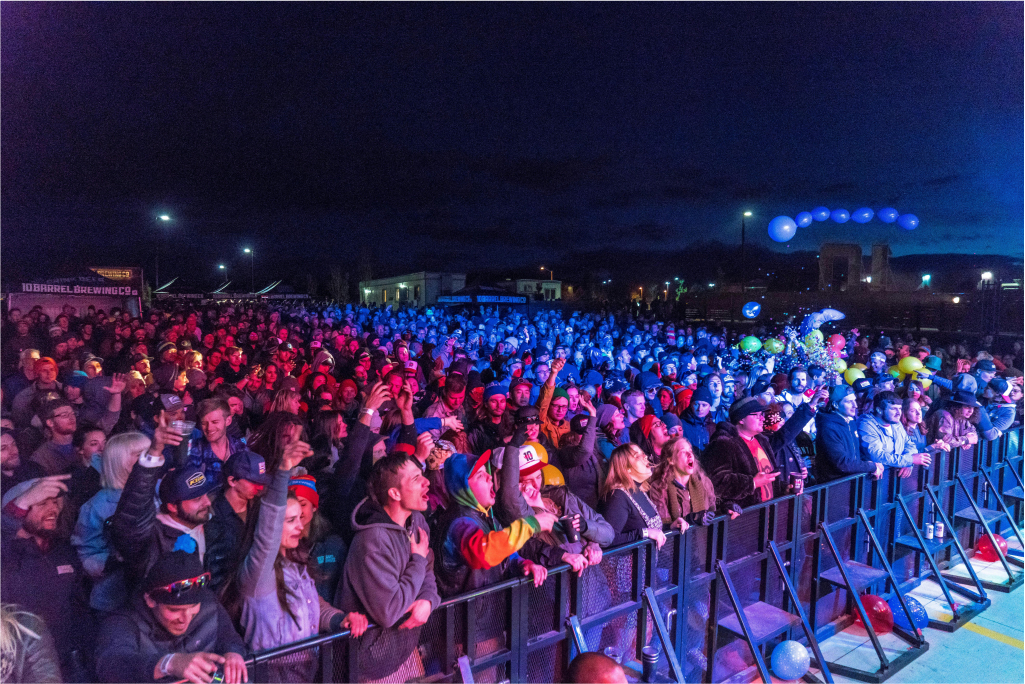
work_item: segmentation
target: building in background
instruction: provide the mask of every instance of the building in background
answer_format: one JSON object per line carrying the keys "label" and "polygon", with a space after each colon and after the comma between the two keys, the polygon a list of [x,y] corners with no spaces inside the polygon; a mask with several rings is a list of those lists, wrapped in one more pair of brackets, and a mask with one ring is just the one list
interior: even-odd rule
{"label": "building in background", "polygon": [[506,279],[495,284],[517,294],[535,300],[539,294],[541,300],[548,301],[562,300],[562,281],[546,279]]}
{"label": "building in background", "polygon": [[438,297],[461,290],[465,287],[466,273],[417,272],[408,274],[359,282],[360,302],[369,305],[381,304],[390,305],[397,303],[404,305],[425,306],[434,306],[438,301]]}

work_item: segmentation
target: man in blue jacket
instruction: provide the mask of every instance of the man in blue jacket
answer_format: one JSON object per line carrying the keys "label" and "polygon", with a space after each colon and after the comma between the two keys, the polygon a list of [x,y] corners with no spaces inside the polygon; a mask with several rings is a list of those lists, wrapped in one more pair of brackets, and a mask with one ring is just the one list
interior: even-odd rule
{"label": "man in blue jacket", "polygon": [[841,478],[847,475],[859,473],[871,473],[878,480],[882,475],[884,468],[883,463],[874,463],[863,456],[861,452],[856,420],[858,407],[853,389],[846,385],[837,385],[830,393],[829,411],[816,414],[816,457],[815,466],[817,482],[822,483]]}

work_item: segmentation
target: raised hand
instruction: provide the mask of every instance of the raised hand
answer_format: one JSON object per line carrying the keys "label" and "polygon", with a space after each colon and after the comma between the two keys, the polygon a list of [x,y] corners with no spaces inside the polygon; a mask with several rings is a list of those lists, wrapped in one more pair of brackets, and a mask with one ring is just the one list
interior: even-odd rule
{"label": "raised hand", "polygon": [[110,385],[103,388],[106,391],[111,394],[119,394],[124,391],[127,386],[127,375],[116,373],[112,375]]}
{"label": "raised hand", "polygon": [[18,509],[27,510],[39,503],[48,499],[57,497],[68,492],[66,481],[71,478],[71,474],[63,474],[39,478],[29,489],[14,500],[14,504]]}
{"label": "raised hand", "polygon": [[284,449],[279,466],[279,470],[290,470],[298,465],[304,459],[313,455],[314,452],[308,443],[301,441],[296,441],[287,445]]}

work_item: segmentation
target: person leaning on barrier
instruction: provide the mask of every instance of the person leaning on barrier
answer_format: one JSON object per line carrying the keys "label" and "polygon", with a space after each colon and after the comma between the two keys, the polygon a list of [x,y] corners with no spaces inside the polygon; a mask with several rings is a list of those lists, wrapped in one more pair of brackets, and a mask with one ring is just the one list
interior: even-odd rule
{"label": "person leaning on barrier", "polygon": [[182,551],[174,551],[159,558],[150,569],[130,606],[106,619],[100,631],[97,648],[97,675],[100,682],[123,682],[182,681],[208,684],[216,673],[223,672],[223,682],[234,684],[249,681],[244,659],[245,647],[225,610],[206,587],[209,577],[196,556]]}
{"label": "person leaning on barrier", "polygon": [[[664,524],[683,531],[694,525],[708,525],[717,513],[717,497],[711,480],[703,470],[690,443],[684,438],[674,438],[663,449],[664,458],[655,469],[650,480],[649,496],[659,512]],[[725,511],[734,519],[741,513],[740,507],[728,505]]]}
{"label": "person leaning on barrier", "polygon": [[518,518],[502,529],[498,527],[492,516],[496,495],[492,477],[487,467],[491,451],[478,457],[460,453],[453,454],[444,463],[446,489],[453,503],[438,529],[445,531],[435,544],[436,556],[439,560],[436,569],[438,584],[442,594],[448,596],[480,588],[517,575],[531,575],[537,587],[544,582],[548,572],[545,567],[520,557],[517,552],[530,537],[540,531],[550,532],[557,518],[549,513],[539,513]]}
{"label": "person leaning on barrier", "polygon": [[[719,422],[705,453],[705,458],[716,493],[722,501],[742,507],[750,506],[788,493],[789,482],[780,480],[774,451],[768,438],[763,434],[765,405],[756,397],[747,397],[736,401],[730,408],[729,422]],[[798,484],[797,494],[802,485]]]}
{"label": "person leaning on barrier", "polygon": [[818,483],[823,483],[853,474],[861,473],[872,474],[875,479],[880,479],[884,470],[884,465],[864,458],[862,454],[857,426],[858,403],[853,389],[846,385],[839,385],[830,390],[830,399],[827,410],[819,412],[816,416],[817,433],[816,438],[815,476]]}
{"label": "person leaning on barrier", "polygon": [[929,453],[918,453],[916,446],[901,423],[902,403],[900,398],[895,392],[881,392],[875,396],[873,414],[862,416],[858,426],[862,455],[869,460],[897,469],[900,477],[905,478],[911,475],[913,465],[929,466],[933,460]]}
{"label": "person leaning on barrier", "polygon": [[399,682],[423,674],[416,649],[422,627],[440,603],[434,572],[434,555],[430,548],[430,532],[423,513],[427,508],[429,484],[416,458],[400,453],[392,453],[374,464],[368,481],[369,496],[361,501],[353,513],[353,528],[355,532],[336,595],[336,600],[343,611],[365,613],[376,625],[357,642],[358,671],[363,679],[380,680],[396,676]]}

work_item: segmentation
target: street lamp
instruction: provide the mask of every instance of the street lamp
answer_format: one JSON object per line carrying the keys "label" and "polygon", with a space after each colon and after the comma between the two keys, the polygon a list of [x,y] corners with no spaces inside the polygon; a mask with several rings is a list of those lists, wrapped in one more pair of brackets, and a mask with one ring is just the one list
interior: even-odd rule
{"label": "street lamp", "polygon": [[741,267],[743,268],[746,262],[745,258],[746,254],[746,228],[745,219],[752,216],[752,212],[750,211],[743,212],[742,221],[741,250]]}
{"label": "street lamp", "polygon": [[228,271],[225,265],[223,264],[219,264],[217,269],[224,271],[225,284],[226,283],[228,282]]}
{"label": "street lamp", "polygon": [[[160,285],[159,278],[159,264],[161,247],[163,240],[163,233],[161,232],[157,240],[157,250],[155,262],[155,270],[154,274],[155,278],[155,289],[159,289]],[[159,222],[171,222],[171,217],[166,214],[162,214],[156,217]]]}
{"label": "street lamp", "polygon": [[247,247],[243,249],[243,252],[250,255],[251,267],[251,292],[255,293],[254,261],[254,252],[251,248]]}
{"label": "street lamp", "polygon": [[986,271],[981,274],[981,279],[984,281],[990,281],[993,279],[993,275],[991,271]]}
{"label": "street lamp", "polygon": [[552,271],[552,269],[547,269],[543,266],[541,266],[540,269],[542,271],[548,270],[548,271],[550,275],[550,280],[554,280],[554,275]]}
{"label": "street lamp", "polygon": [[927,287],[930,285],[931,279],[931,275],[929,274],[923,274],[922,277],[922,281],[923,287]]}

